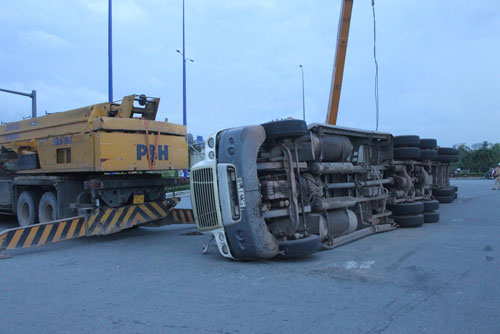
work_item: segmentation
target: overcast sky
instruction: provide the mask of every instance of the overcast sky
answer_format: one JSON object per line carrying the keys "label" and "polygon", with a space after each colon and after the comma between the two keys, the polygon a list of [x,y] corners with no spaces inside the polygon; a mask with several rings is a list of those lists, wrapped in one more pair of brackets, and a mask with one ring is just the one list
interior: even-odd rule
{"label": "overcast sky", "polygon": [[[301,78],[299,64],[303,64],[305,72],[306,119],[308,123],[325,121],[341,0],[186,0],[186,55],[196,61],[188,64],[188,131],[196,135],[207,135],[219,129],[289,117],[302,118]],[[500,0],[409,1],[377,0],[376,4],[380,102],[380,130],[397,134],[416,134],[437,139],[442,146],[458,143],[500,142]],[[0,7],[0,50],[0,88],[26,91],[37,90],[39,113],[61,111],[107,101],[107,0],[2,0]],[[114,49],[114,100],[136,92],[161,98],[159,118],[182,124],[182,57],[174,50],[182,48],[182,0],[114,0]],[[373,26],[370,0],[355,0],[354,5],[338,121],[337,125],[375,130]],[[0,93],[0,119],[4,122],[17,120],[31,114],[29,98]]]}

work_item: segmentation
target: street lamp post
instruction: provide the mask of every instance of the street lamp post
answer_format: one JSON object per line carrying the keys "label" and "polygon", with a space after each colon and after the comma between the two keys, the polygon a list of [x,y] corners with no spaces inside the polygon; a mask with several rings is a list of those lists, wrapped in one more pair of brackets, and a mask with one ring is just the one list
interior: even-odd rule
{"label": "street lamp post", "polygon": [[112,0],[109,0],[108,3],[108,99],[110,103],[113,102],[113,82],[112,59]]}
{"label": "street lamp post", "polygon": [[300,69],[301,69],[302,79],[302,90],[303,114],[303,119],[305,122],[305,97],[304,80],[304,76],[303,65],[299,65]]}
{"label": "street lamp post", "polygon": [[27,93],[16,91],[4,89],[0,89],[0,91],[13,94],[25,96],[30,97],[32,100],[32,118],[36,118],[37,114],[37,99],[36,90],[32,90],[32,92],[31,93]]}
{"label": "street lamp post", "polygon": [[178,53],[182,55],[183,59],[183,125],[187,127],[187,108],[186,85],[186,61],[194,62],[194,60],[190,58],[186,58],[185,53],[185,1],[183,0],[182,17],[182,26],[183,24],[182,31],[182,39],[183,43],[182,48],[182,53],[180,50],[176,50]]}
{"label": "street lamp post", "polygon": [[[186,94],[186,61],[194,62],[194,60],[190,58],[185,58],[185,53],[180,51],[181,50],[176,50],[178,53],[182,55],[183,59],[183,125],[187,127],[187,115],[186,108],[187,110],[186,103],[187,99]],[[183,50],[185,50],[184,45],[184,41],[183,44]]]}
{"label": "street lamp post", "polygon": [[[185,0],[183,0],[182,15],[182,35],[183,33],[182,40],[183,44],[182,46],[183,66],[183,125],[187,127],[187,123],[186,98],[186,67],[185,46]],[[178,49],[177,51],[180,53]]]}

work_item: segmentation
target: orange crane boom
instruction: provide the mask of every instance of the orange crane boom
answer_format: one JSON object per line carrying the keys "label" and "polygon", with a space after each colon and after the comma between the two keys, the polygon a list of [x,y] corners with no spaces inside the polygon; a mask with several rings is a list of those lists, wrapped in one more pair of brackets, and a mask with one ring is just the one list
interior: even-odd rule
{"label": "orange crane boom", "polygon": [[336,49],[335,60],[330,90],[328,110],[326,120],[326,124],[336,125],[340,97],[346,54],[352,10],[353,0],[342,0],[341,13],[339,20],[339,24]]}

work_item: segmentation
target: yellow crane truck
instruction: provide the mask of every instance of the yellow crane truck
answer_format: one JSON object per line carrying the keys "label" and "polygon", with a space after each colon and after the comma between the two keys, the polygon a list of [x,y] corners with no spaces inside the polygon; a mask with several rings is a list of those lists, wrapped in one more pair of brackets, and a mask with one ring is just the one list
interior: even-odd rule
{"label": "yellow crane truck", "polygon": [[136,225],[158,221],[166,217],[178,201],[165,199],[165,188],[170,180],[162,178],[161,171],[188,168],[188,155],[185,126],[155,120],[160,99],[139,95],[125,96],[120,103],[103,103],[77,109],[0,125],[0,208],[0,212],[16,214],[20,227],[8,230],[0,234],[0,250],[29,247],[85,236],[113,233]]}

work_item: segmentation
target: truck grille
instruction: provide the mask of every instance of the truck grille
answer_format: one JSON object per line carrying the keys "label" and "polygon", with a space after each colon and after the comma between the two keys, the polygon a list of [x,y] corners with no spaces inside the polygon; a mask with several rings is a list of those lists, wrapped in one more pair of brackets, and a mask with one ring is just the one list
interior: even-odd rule
{"label": "truck grille", "polygon": [[199,230],[211,230],[215,227],[219,227],[219,215],[216,184],[214,181],[215,170],[211,167],[192,170],[191,175],[192,188],[193,194],[195,215],[197,218],[196,222]]}

